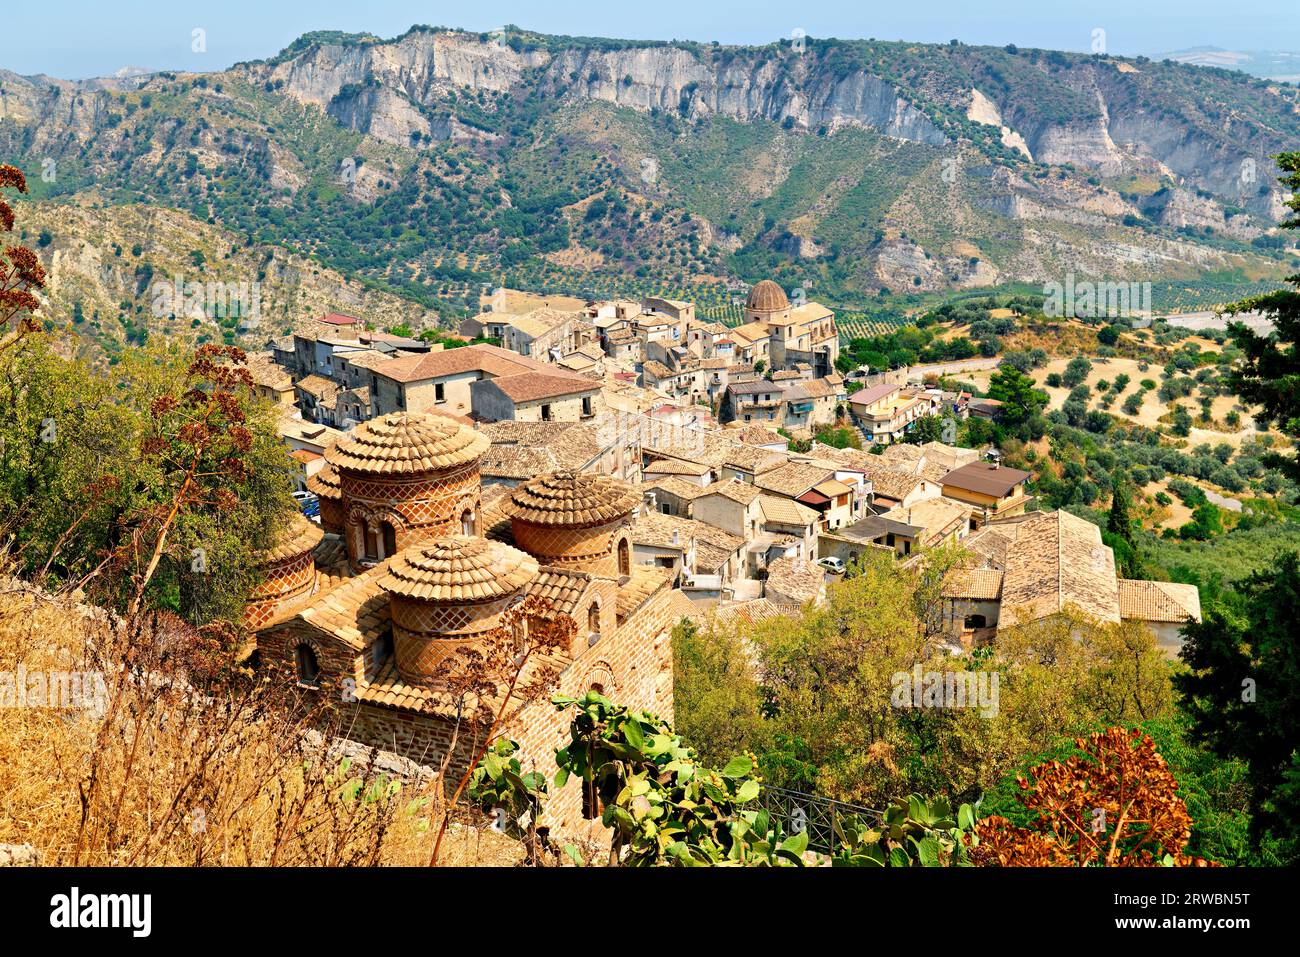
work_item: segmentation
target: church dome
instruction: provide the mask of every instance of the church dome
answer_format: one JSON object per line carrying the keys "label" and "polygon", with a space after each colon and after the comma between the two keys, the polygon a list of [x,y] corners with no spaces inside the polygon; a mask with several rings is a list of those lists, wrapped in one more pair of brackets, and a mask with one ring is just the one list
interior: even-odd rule
{"label": "church dome", "polygon": [[577,527],[598,526],[622,519],[632,513],[640,504],[641,496],[631,484],[608,476],[568,472],[560,472],[535,478],[514,490],[507,509],[512,519],[532,525]]}
{"label": "church dome", "polygon": [[447,417],[424,413],[397,412],[367,421],[339,439],[326,453],[327,462],[336,469],[378,475],[396,475],[446,470],[477,461],[490,446],[490,440],[482,434]]}
{"label": "church dome", "polygon": [[459,535],[439,538],[427,543],[410,547],[393,559],[379,585],[390,593],[411,599],[439,604],[468,604],[491,601],[510,595],[531,584],[538,574],[538,563],[525,553],[498,542],[470,536]]}
{"label": "church dome", "polygon": [[751,290],[747,299],[746,308],[758,312],[776,312],[788,309],[791,305],[785,293],[777,283],[769,279],[764,279],[756,284]]}
{"label": "church dome", "polygon": [[270,565],[303,555],[313,550],[321,541],[324,534],[321,528],[300,513],[295,511],[292,519],[277,532],[269,548],[259,555],[259,565]]}

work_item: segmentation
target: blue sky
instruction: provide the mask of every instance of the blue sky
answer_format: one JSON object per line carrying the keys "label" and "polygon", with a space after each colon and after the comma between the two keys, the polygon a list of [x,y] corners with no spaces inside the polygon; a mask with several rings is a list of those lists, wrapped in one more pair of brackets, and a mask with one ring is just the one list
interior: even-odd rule
{"label": "blue sky", "polygon": [[[43,0],[8,4],[0,34],[0,67],[24,74],[44,73],[70,78],[104,75],[128,65],[157,69],[218,70],[238,61],[270,56],[308,30],[333,29],[393,36],[418,23],[484,30],[510,22],[543,32],[648,39],[689,39],[730,43],[765,43],[803,27],[809,35],[945,42],[954,37],[969,43],[1004,44],[1087,51],[1095,28],[1105,29],[1108,51],[1122,55],[1154,54],[1203,44],[1238,50],[1300,50],[1300,21],[1294,0],[1104,0],[1062,4],[1057,0],[928,0],[880,3],[869,0],[710,2],[706,0],[582,0],[455,3],[366,0],[219,0],[188,4],[173,0]],[[191,35],[197,27],[206,31],[206,53],[191,52]]]}

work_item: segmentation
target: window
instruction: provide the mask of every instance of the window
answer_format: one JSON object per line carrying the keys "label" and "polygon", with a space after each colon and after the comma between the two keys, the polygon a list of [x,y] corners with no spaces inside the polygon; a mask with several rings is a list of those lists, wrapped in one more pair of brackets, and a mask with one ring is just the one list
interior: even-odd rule
{"label": "window", "polygon": [[374,642],[371,649],[372,661],[372,671],[377,672],[384,662],[391,658],[394,652],[394,640],[391,625]]}
{"label": "window", "polygon": [[592,398],[589,396],[584,396],[581,400],[581,414],[585,417],[593,415],[593,411]]}
{"label": "window", "polygon": [[295,650],[297,676],[299,683],[313,687],[319,687],[319,667],[315,651],[308,645],[300,643]]}
{"label": "window", "polygon": [[382,557],[389,557],[396,554],[397,550],[395,531],[394,527],[388,522],[383,522],[380,527],[382,538],[384,552]]}
{"label": "window", "polygon": [[588,614],[589,646],[593,645],[599,641],[601,629],[600,624],[600,607],[598,602],[593,602],[589,607]]}
{"label": "window", "polygon": [[620,540],[617,551],[618,567],[620,576],[630,576],[630,550],[628,540],[625,538]]}
{"label": "window", "polygon": [[442,383],[435,383],[435,400],[437,403],[441,403],[445,401],[445,385]]}
{"label": "window", "polygon": [[362,530],[363,542],[363,555],[365,559],[376,561],[379,559],[379,544],[380,540],[379,535],[376,530],[366,525]]}
{"label": "window", "polygon": [[465,509],[461,516],[461,533],[467,536],[471,536],[475,534],[473,512],[469,509]]}
{"label": "window", "polygon": [[662,514],[670,514],[670,506],[666,503],[660,503],[660,510]]}

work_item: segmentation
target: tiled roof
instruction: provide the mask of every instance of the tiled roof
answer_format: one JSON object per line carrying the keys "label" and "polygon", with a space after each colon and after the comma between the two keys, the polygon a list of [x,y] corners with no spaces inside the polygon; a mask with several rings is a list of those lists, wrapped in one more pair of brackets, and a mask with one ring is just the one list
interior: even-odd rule
{"label": "tiled roof", "polygon": [[364,350],[360,351],[347,353],[337,358],[351,366],[361,369],[372,370],[380,369],[387,363],[404,356],[411,356],[422,355],[415,353],[406,353],[396,356],[377,350]]}
{"label": "tiled roof", "polygon": [[370,367],[375,373],[392,380],[405,383],[471,372],[482,372],[494,376],[506,376],[545,367],[540,363],[502,348],[486,344],[478,344],[422,354],[400,357]]}
{"label": "tiled roof", "polygon": [[942,592],[943,598],[991,601],[997,600],[1002,591],[1003,571],[993,569],[966,569],[958,568],[950,571],[944,582]]}
{"label": "tiled roof", "polygon": [[1201,621],[1199,592],[1196,586],[1178,583],[1120,579],[1118,585],[1120,615],[1121,619],[1138,619],[1146,621],[1178,623],[1190,620]]}
{"label": "tiled roof", "polygon": [[321,498],[333,499],[341,498],[340,480],[336,471],[327,461],[317,472],[307,478],[306,483],[307,490]]}
{"label": "tiled roof", "polygon": [[566,323],[577,320],[583,320],[583,315],[579,312],[568,312],[542,307],[520,315],[513,316],[508,324],[531,337],[541,336]]}
{"label": "tiled roof", "polygon": [[788,440],[773,429],[759,425],[745,425],[745,426],[727,430],[728,435],[747,445],[761,446],[777,444],[788,445]]}
{"label": "tiled roof", "polygon": [[746,347],[762,339],[770,338],[770,331],[765,322],[751,322],[730,329],[729,334],[732,338],[740,339]]}
{"label": "tiled roof", "polygon": [[711,472],[710,467],[706,464],[698,462],[689,462],[677,459],[661,458],[653,461],[643,467],[643,473],[649,474],[702,476]]}
{"label": "tiled roof", "polygon": [[592,579],[590,573],[550,566],[545,566],[527,592],[544,600],[550,609],[559,614],[572,615]]}
{"label": "tiled roof", "polygon": [[269,353],[252,353],[247,356],[246,367],[255,385],[276,390],[286,390],[294,388],[290,375],[281,367],[277,364]]}
{"label": "tiled roof", "polygon": [[661,363],[655,360],[648,360],[643,365],[643,371],[648,375],[657,380],[661,380],[672,377],[677,374]]}
{"label": "tiled roof", "polygon": [[294,386],[315,397],[322,397],[335,394],[342,388],[339,384],[330,379],[318,374],[312,374],[300,379]]}
{"label": "tiled roof", "polygon": [[1063,510],[1050,513],[1040,513],[1020,524],[1014,545],[1008,550],[1004,575],[1000,625],[1014,625],[1023,620],[1039,619],[1073,606],[1100,620],[1113,622],[1120,620],[1118,591],[1112,550],[1103,544],[1098,527]]}
{"label": "tiled roof", "polygon": [[358,318],[349,315],[331,312],[319,317],[317,321],[333,325],[351,325],[361,322]]}
{"label": "tiled roof", "polygon": [[788,462],[788,456],[784,453],[742,443],[732,443],[725,451],[722,461],[724,466],[758,475],[766,473],[778,468]]}
{"label": "tiled roof", "polygon": [[505,420],[498,422],[481,424],[478,428],[492,440],[492,445],[481,459],[480,470],[483,476],[523,481],[539,475],[568,470],[579,471],[600,455],[604,449],[597,425],[587,422],[534,422]]}
{"label": "tiled roof", "polygon": [[864,388],[853,393],[849,398],[849,402],[854,405],[869,405],[881,400],[893,393],[900,390],[900,386],[892,383],[882,383]]}
{"label": "tiled roof", "polygon": [[764,379],[755,379],[757,380],[742,382],[733,380],[727,387],[728,391],[734,395],[746,395],[769,394],[779,396],[784,393],[784,388],[781,384]]}
{"label": "tiled roof", "polygon": [[729,624],[742,622],[751,624],[776,618],[790,617],[792,610],[789,606],[779,606],[766,597],[719,607],[714,613],[716,620],[723,624]]}
{"label": "tiled roof", "polygon": [[743,505],[748,505],[762,494],[760,489],[749,483],[732,479],[716,481],[704,489],[704,495],[716,494]]}
{"label": "tiled roof", "polygon": [[557,370],[548,372],[538,371],[526,371],[491,379],[491,383],[514,402],[526,402],[549,398],[554,398],[599,390],[599,382],[574,373]]}
{"label": "tiled roof", "polygon": [[533,525],[577,527],[601,525],[629,515],[640,505],[641,495],[632,485],[608,476],[569,472],[560,472],[536,478],[510,492],[507,511],[512,518]]}
{"label": "tiled roof", "polygon": [[[691,540],[695,540],[697,566],[711,570],[719,568],[744,545],[744,540],[712,525],[702,522],[656,512],[649,512],[638,517],[632,532],[633,543],[664,548],[687,548]],[[675,532],[679,538],[675,544],[671,538]]]}
{"label": "tiled roof", "polygon": [[929,545],[936,539],[967,523],[973,509],[968,505],[941,496],[921,501],[911,506],[898,506],[884,513],[883,517],[903,522],[924,529],[924,539],[921,544]]}
{"label": "tiled roof", "polygon": [[815,510],[788,498],[765,494],[760,496],[760,507],[765,522],[801,526],[807,526],[816,522],[820,516]]}
{"label": "tiled roof", "polygon": [[376,583],[386,572],[390,559],[354,577],[347,579],[335,587],[312,598],[311,602],[297,612],[296,617],[333,635],[355,650],[363,650],[386,631],[390,621],[388,596]]}
{"label": "tiled roof", "polygon": [[530,585],[538,576],[538,564],[531,556],[506,545],[472,536],[445,536],[404,550],[390,562],[387,573],[378,583],[384,590],[397,595],[437,603],[476,603],[494,600]]}
{"label": "tiled roof", "polygon": [[769,565],[767,583],[768,597],[779,604],[792,604],[801,605],[818,597],[823,593],[825,585],[825,575],[822,569],[812,561],[802,557],[787,556],[777,559]]}
{"label": "tiled roof", "polygon": [[[793,497],[801,494],[828,479],[833,479],[834,475],[823,468],[805,463],[789,462],[779,467],[755,477],[754,483],[758,488]],[[843,488],[838,494],[842,494],[848,488]]]}
{"label": "tiled roof", "polygon": [[1008,549],[1014,541],[1013,533],[1006,532],[1001,525],[988,525],[970,534],[962,543],[963,548],[973,552],[983,560],[999,568],[1004,566]]}
{"label": "tiled roof", "polygon": [[1003,466],[996,467],[990,463],[980,462],[972,462],[947,473],[942,479],[942,483],[959,489],[1002,498],[1016,486],[1031,478],[1031,473],[1021,470]]}
{"label": "tiled roof", "polygon": [[287,524],[280,529],[271,546],[260,558],[260,564],[266,565],[300,555],[312,550],[321,542],[324,534],[320,527],[308,519],[299,512],[295,512]]}
{"label": "tiled roof", "polygon": [[832,397],[838,394],[838,388],[823,378],[807,380],[802,383],[802,387],[809,396],[815,398]]}
{"label": "tiled roof", "polygon": [[702,496],[708,492],[708,487],[689,482],[674,475],[669,475],[662,478],[645,481],[642,486],[645,491],[660,490],[686,501],[692,501]]}
{"label": "tiled roof", "polygon": [[326,452],[326,460],[337,469],[378,474],[405,474],[448,469],[479,459],[491,444],[485,435],[446,417],[430,413],[397,412],[367,421],[337,440]]}
{"label": "tiled roof", "polygon": [[674,577],[674,569],[643,565],[633,565],[628,581],[620,586],[617,593],[616,605],[618,618],[624,619],[634,612],[644,604],[655,594],[670,585]]}

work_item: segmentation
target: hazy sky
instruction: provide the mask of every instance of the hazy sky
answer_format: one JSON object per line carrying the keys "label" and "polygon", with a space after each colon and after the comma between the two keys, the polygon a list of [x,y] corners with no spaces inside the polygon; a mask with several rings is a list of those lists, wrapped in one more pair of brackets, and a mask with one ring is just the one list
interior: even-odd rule
{"label": "hazy sky", "polygon": [[[1058,0],[923,0],[908,2],[870,0],[713,2],[709,0],[580,0],[454,3],[398,0],[223,0],[198,4],[163,0],[81,0],[8,2],[0,29],[0,67],[23,74],[43,73],[69,78],[105,75],[127,65],[158,69],[219,70],[239,61],[271,56],[307,30],[334,29],[391,37],[418,23],[483,30],[509,23],[548,33],[646,39],[689,39],[730,43],[766,43],[802,27],[809,35],[945,42],[953,37],[971,43],[1089,51],[1094,28],[1106,30],[1107,51],[1122,55],[1155,54],[1202,44],[1238,50],[1300,50],[1300,21],[1295,0],[1092,0],[1084,4]],[[205,30],[207,52],[191,52],[194,29]]]}

